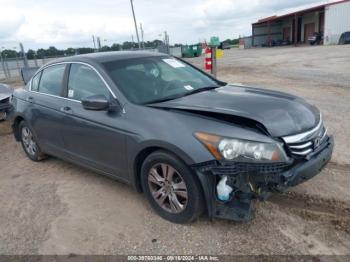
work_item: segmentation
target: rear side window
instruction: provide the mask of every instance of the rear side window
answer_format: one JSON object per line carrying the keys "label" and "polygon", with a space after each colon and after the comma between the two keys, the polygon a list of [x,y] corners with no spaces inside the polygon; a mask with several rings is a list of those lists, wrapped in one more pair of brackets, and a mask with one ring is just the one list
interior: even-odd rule
{"label": "rear side window", "polygon": [[40,78],[41,74],[41,72],[39,73],[32,79],[31,88],[32,91],[38,91]]}
{"label": "rear side window", "polygon": [[103,95],[109,98],[110,94],[108,89],[102,80],[95,71],[88,66],[80,64],[72,64],[70,70],[69,78],[68,83],[68,98],[74,99],[80,101],[84,98],[89,96],[96,95]]}
{"label": "rear side window", "polygon": [[39,85],[39,92],[52,95],[61,96],[62,92],[62,86],[64,75],[65,69],[65,65],[63,64],[61,65],[57,65],[51,66],[43,70]]}

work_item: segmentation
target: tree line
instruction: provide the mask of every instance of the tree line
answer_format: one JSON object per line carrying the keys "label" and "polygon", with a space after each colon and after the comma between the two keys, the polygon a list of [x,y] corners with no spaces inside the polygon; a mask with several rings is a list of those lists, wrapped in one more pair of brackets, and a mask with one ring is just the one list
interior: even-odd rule
{"label": "tree line", "polygon": [[[134,42],[126,41],[121,44],[115,43],[110,46],[106,45],[101,46],[101,48],[96,49],[89,47],[83,47],[75,48],[71,47],[64,49],[59,49],[53,46],[46,49],[42,48],[36,50],[30,49],[27,51],[26,55],[28,59],[32,59],[36,58],[41,59],[47,57],[54,57],[69,56],[73,55],[80,54],[92,53],[96,51],[103,52],[112,51],[129,50],[138,48],[138,44]],[[3,59],[4,58],[12,58],[23,57],[22,53],[15,50],[9,49],[5,49],[0,52]],[[156,40],[144,42],[144,46],[147,50],[147,48],[156,48],[164,44],[162,40]],[[232,45],[238,44],[239,40],[237,39],[228,39],[224,41]],[[182,44],[174,44],[173,46],[177,47],[178,46],[182,46]]]}
{"label": "tree line", "polygon": [[[28,59],[51,57],[68,56],[79,54],[93,53],[97,51],[101,52],[112,51],[129,50],[138,48],[138,44],[134,42],[129,41],[125,41],[125,42],[121,44],[115,43],[110,46],[106,45],[102,46],[99,48],[83,47],[75,48],[71,47],[64,49],[59,49],[53,46],[46,49],[42,48],[36,50],[30,49],[25,53]],[[0,53],[3,58],[10,58],[23,57],[22,53],[12,49],[3,49]],[[156,40],[144,42],[144,48],[156,48],[164,43],[160,40]]]}

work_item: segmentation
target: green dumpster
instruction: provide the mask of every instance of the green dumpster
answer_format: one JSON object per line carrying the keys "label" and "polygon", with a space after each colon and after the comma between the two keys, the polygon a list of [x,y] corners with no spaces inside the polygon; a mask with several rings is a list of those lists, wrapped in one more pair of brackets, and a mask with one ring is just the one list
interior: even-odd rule
{"label": "green dumpster", "polygon": [[182,46],[182,57],[196,57],[201,56],[202,52],[202,48],[201,44],[193,44],[195,45],[190,45]]}

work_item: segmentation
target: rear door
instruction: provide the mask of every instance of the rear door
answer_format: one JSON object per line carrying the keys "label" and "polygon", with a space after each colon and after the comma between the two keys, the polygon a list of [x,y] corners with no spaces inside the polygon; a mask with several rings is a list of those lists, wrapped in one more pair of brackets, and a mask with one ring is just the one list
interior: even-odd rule
{"label": "rear door", "polygon": [[102,78],[90,65],[77,63],[70,64],[68,80],[67,98],[64,105],[66,112],[64,129],[62,133],[66,151],[71,155],[71,157],[84,164],[104,172],[122,177],[125,173],[126,159],[126,136],[124,132],[117,127],[124,115],[120,112],[116,112],[85,110],[80,101],[85,97],[95,95],[103,95],[110,99],[114,99],[112,94],[105,83]]}
{"label": "rear door", "polygon": [[56,155],[60,155],[63,150],[63,142],[61,134],[64,114],[62,111],[62,105],[65,75],[66,64],[59,64],[55,65],[51,65],[40,72],[32,79],[30,91],[30,95],[28,96],[28,100],[32,105],[30,115],[30,123],[36,135],[40,145],[43,151]]}

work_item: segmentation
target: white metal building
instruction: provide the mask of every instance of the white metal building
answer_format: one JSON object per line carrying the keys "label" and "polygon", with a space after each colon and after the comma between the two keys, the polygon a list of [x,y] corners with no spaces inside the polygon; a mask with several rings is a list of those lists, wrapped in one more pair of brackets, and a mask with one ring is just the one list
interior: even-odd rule
{"label": "white metal building", "polygon": [[325,25],[324,40],[324,44],[337,44],[339,40],[340,36],[343,32],[350,31],[350,0],[344,1],[338,3],[330,4],[325,7]]}
{"label": "white metal building", "polygon": [[309,36],[313,35],[316,31],[322,33],[324,37],[324,45],[337,44],[342,33],[350,30],[350,0],[343,0],[335,2],[317,6],[280,16],[273,16],[262,19],[252,24],[252,46],[271,46],[274,42],[281,41],[286,41],[292,43],[305,43]]}

